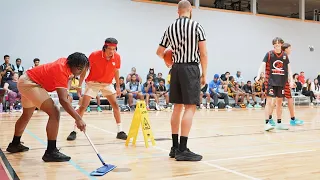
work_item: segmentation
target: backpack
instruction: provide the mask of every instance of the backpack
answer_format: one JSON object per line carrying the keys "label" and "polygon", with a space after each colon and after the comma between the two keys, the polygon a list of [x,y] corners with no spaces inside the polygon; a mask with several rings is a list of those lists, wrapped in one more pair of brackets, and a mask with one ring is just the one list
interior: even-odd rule
{"label": "backpack", "polygon": [[224,102],[219,102],[218,105],[218,109],[224,109],[226,106]]}

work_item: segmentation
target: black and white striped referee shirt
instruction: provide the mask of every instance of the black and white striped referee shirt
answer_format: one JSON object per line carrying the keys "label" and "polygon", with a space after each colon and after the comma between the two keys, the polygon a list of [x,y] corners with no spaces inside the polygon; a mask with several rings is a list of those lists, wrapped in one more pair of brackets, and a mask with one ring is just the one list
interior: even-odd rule
{"label": "black and white striped referee shirt", "polygon": [[171,46],[173,53],[173,62],[178,64],[179,63],[200,63],[200,53],[198,45],[198,41],[205,41],[206,37],[205,32],[202,26],[197,22],[193,20],[186,17],[180,17],[166,29],[159,45],[166,48]]}

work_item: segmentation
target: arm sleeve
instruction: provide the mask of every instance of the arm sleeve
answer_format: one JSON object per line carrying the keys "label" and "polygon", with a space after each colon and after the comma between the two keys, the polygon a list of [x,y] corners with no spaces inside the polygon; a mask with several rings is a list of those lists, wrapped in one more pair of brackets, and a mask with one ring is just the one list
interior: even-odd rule
{"label": "arm sleeve", "polygon": [[197,30],[197,37],[199,41],[205,41],[206,39],[206,35],[203,27],[199,24],[198,23]]}
{"label": "arm sleeve", "polygon": [[170,44],[169,39],[167,33],[167,31],[165,31],[163,35],[160,43],[158,44],[161,46],[167,48]]}

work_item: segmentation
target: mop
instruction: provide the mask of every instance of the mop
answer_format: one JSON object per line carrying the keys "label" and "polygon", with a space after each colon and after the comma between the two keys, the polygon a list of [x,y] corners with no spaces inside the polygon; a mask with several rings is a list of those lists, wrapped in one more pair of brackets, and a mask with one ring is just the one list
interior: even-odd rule
{"label": "mop", "polygon": [[85,131],[84,133],[91,145],[95,151],[97,155],[101,162],[102,162],[103,166],[95,170],[90,173],[91,176],[102,176],[116,168],[116,166],[115,165],[107,164],[105,163],[100,155],[92,142],[86,133]]}

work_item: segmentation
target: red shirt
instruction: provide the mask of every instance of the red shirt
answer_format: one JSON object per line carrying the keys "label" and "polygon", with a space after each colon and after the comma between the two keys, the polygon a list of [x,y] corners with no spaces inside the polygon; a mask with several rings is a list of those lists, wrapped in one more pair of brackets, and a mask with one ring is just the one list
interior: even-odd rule
{"label": "red shirt", "polygon": [[65,58],[61,58],[51,63],[49,63],[38,66],[26,71],[26,73],[32,81],[36,82],[38,84],[47,91],[50,92],[54,91],[58,88],[68,88],[68,82],[70,75],[72,75],[70,69],[67,64],[66,65],[67,59]]}
{"label": "red shirt", "polygon": [[90,72],[87,78],[86,77],[86,82],[90,81],[104,83],[109,83],[111,84],[113,79],[115,76],[115,70],[120,69],[121,63],[121,59],[119,54],[115,53],[113,57],[109,60],[107,60],[102,50],[101,50],[93,52],[89,57],[90,67]]}
{"label": "red shirt", "polygon": [[298,76],[298,81],[302,83],[303,84],[305,84],[305,77],[301,75]]}

